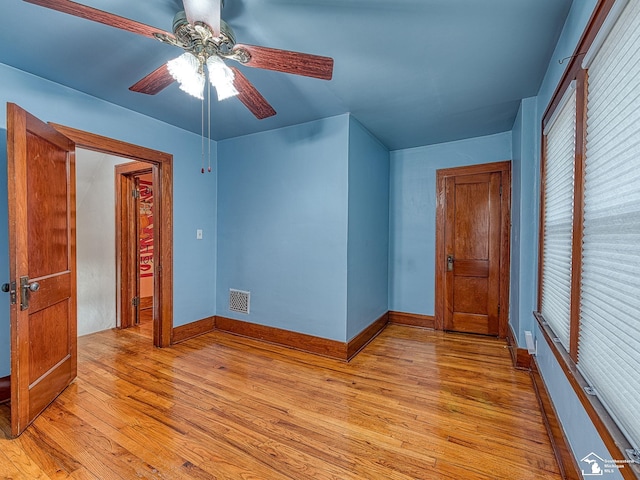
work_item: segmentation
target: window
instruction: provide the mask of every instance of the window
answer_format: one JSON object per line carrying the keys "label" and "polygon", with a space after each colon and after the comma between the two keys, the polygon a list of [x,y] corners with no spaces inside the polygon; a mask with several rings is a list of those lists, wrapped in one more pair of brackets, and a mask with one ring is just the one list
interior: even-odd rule
{"label": "window", "polygon": [[629,3],[588,67],[583,239],[579,344],[579,366],[586,379],[593,384],[601,399],[638,447],[640,443],[640,338],[640,2],[634,1]]}
{"label": "window", "polygon": [[542,314],[552,327],[564,347],[569,351],[570,313],[572,258],[571,254],[572,248],[575,147],[576,105],[575,81],[570,86],[545,129],[545,161],[543,197],[542,201],[543,221],[543,240],[540,309]]}
{"label": "window", "polygon": [[[567,364],[567,376],[580,376],[573,386],[590,385],[588,392],[577,391],[595,423],[611,436],[604,441],[611,448],[622,448],[628,457],[638,459],[640,444],[640,247],[640,0],[602,0],[576,52],[587,52],[582,62],[573,62],[562,82],[564,93],[559,89],[545,117],[540,253],[539,319],[544,330],[550,329],[559,342],[556,348]],[[622,473],[636,478],[631,468]],[[596,34],[588,30],[600,25]]]}

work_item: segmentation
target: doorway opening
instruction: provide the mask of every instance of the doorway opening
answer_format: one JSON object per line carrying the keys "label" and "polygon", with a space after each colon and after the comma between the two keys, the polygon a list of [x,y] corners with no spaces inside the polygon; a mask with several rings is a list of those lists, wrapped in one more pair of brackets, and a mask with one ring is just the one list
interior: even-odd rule
{"label": "doorway opening", "polygon": [[[154,251],[153,264],[154,272],[152,316],[153,320],[153,344],[157,347],[166,347],[171,345],[173,325],[173,227],[172,165],[173,159],[172,155],[57,124],[51,123],[53,127],[75,143],[76,147],[119,157],[142,164],[146,170],[150,170],[152,179],[154,203],[153,213],[154,217],[153,233]],[[126,298],[129,294],[123,295],[123,279],[126,284],[122,261],[116,261],[116,309],[122,326],[122,312],[128,309],[131,301]],[[118,250],[120,242],[116,238],[116,259],[123,259]],[[127,292],[136,291],[129,285]],[[132,265],[140,265],[134,260]]]}
{"label": "doorway opening", "polygon": [[115,228],[116,246],[116,262],[117,276],[120,280],[117,290],[118,320],[118,327],[124,329],[135,327],[142,335],[152,337],[155,315],[155,281],[157,277],[154,259],[154,250],[157,224],[155,220],[153,171],[155,167],[143,162],[132,162],[115,166],[116,216]]}
{"label": "doorway opening", "polygon": [[137,328],[146,336],[153,338],[153,329],[149,330],[149,326],[153,327],[153,315],[155,275],[153,258],[154,234],[155,226],[153,212],[153,178],[152,171],[148,171],[135,177],[138,194],[138,207],[134,213],[138,220],[137,237],[138,242],[135,249],[139,256],[137,268],[139,287],[136,297],[138,298],[138,311]]}

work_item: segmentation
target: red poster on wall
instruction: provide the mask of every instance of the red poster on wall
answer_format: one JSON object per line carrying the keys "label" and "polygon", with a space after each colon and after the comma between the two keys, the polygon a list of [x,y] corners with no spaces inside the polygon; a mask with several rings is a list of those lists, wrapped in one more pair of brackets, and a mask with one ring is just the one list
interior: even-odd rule
{"label": "red poster on wall", "polygon": [[140,206],[140,239],[139,243],[140,247],[140,277],[153,277],[154,272],[153,257],[153,190],[151,181],[140,178],[139,182],[140,200],[139,204]]}

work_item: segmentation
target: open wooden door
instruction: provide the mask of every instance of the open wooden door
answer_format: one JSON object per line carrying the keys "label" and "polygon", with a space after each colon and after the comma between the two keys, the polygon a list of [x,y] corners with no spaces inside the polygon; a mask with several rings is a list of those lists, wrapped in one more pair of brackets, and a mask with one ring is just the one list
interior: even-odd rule
{"label": "open wooden door", "polygon": [[14,104],[7,104],[8,191],[11,303],[11,415],[12,435],[17,436],[76,378],[77,366],[75,207],[75,146],[73,142],[49,126]]}
{"label": "open wooden door", "polygon": [[140,245],[140,209],[141,197],[139,181],[139,175],[146,173],[152,174],[152,165],[142,162],[130,162],[115,166],[116,216],[116,276],[119,282],[116,286],[117,296],[117,309],[120,328],[128,328],[139,324],[141,306],[140,297],[140,266],[141,262]]}

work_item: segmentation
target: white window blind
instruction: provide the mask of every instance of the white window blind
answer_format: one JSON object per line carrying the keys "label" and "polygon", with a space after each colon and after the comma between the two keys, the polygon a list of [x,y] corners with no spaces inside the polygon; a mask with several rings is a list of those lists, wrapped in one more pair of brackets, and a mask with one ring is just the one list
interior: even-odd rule
{"label": "white window blind", "polygon": [[576,119],[576,92],[573,83],[563,97],[545,130],[546,140],[544,196],[544,225],[542,270],[541,313],[567,350],[569,349],[570,308],[571,294],[573,211]]}
{"label": "white window blind", "polygon": [[588,87],[585,173],[584,226],[580,316],[579,353],[578,365],[583,375],[595,388],[600,399],[637,449],[640,445],[640,168],[640,1],[633,1],[628,4],[590,64]]}

